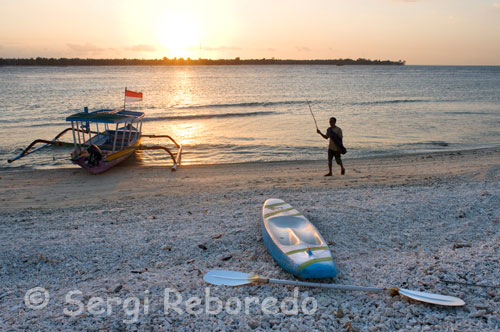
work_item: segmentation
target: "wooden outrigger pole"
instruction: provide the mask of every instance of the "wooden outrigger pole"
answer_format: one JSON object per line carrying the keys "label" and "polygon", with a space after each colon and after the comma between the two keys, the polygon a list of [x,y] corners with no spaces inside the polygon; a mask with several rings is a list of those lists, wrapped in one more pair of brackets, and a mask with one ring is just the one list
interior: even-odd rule
{"label": "wooden outrigger pole", "polygon": [[149,146],[141,145],[139,149],[140,150],[155,150],[162,149],[168,153],[174,161],[174,165],[172,166],[172,170],[175,171],[177,167],[177,165],[179,165],[181,161],[181,156],[183,147],[176,142],[171,136],[167,135],[160,135],[150,134],[148,135],[144,134],[141,136],[151,138],[167,138],[171,140],[178,149],[175,158],[173,154],[167,147],[155,145],[157,146]]}
{"label": "wooden outrigger pole", "polygon": [[[29,145],[19,154],[11,159],[7,159],[8,163],[11,163],[25,156],[33,153],[38,151],[51,145],[59,146],[68,145],[72,145],[72,143],[58,141],[58,139],[64,135],[64,134],[69,131],[73,129],[71,128],[67,128],[62,131],[50,141],[42,139],[39,139],[35,140]],[[38,144],[39,143],[44,143],[46,144],[42,146],[35,149],[31,150],[34,146]],[[83,130],[81,129],[77,129],[81,132],[83,132]]]}

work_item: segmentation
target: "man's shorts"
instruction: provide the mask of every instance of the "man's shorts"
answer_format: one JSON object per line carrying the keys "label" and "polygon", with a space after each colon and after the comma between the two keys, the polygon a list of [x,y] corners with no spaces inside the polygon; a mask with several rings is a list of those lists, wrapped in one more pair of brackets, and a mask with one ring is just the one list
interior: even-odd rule
{"label": "man's shorts", "polygon": [[340,152],[334,151],[330,149],[328,149],[328,162],[331,163],[332,163],[333,158],[335,157],[335,160],[338,165],[341,165],[342,163],[341,156]]}

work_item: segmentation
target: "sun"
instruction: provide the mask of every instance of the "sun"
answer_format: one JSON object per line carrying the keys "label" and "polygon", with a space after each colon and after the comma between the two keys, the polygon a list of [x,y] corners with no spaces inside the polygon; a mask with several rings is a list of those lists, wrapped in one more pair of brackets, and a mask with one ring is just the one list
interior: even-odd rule
{"label": "sun", "polygon": [[187,58],[187,57],[196,58],[198,54],[200,39],[199,27],[196,21],[187,15],[177,14],[179,15],[171,15],[161,22],[158,29],[159,33],[159,42],[166,50],[168,58],[180,57]]}

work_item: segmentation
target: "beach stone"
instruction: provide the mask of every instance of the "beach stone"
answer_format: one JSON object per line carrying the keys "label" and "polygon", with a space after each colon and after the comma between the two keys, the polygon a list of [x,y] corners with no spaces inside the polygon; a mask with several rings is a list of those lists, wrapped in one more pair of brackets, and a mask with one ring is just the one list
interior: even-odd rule
{"label": "beach stone", "polygon": [[331,298],[325,295],[319,295],[321,296],[317,297],[318,304],[324,307],[326,307],[330,305],[331,303]]}
{"label": "beach stone", "polygon": [[247,324],[248,324],[248,325],[251,329],[255,329],[259,327],[260,327],[260,323],[259,321],[254,319],[250,319]]}
{"label": "beach stone", "polygon": [[20,307],[20,305],[15,305],[17,306],[11,306],[13,307],[9,308],[9,311],[12,311],[10,312],[18,310]]}
{"label": "beach stone", "polygon": [[389,308],[386,308],[384,311],[384,315],[390,317],[394,316],[395,313],[393,309]]}
{"label": "beach stone", "polygon": [[469,315],[470,318],[479,318],[484,317],[487,313],[487,311],[485,310],[478,310],[474,312],[473,312],[470,314]]}
{"label": "beach stone", "polygon": [[392,304],[392,308],[396,310],[400,310],[403,306],[403,304],[399,301],[397,301]]}

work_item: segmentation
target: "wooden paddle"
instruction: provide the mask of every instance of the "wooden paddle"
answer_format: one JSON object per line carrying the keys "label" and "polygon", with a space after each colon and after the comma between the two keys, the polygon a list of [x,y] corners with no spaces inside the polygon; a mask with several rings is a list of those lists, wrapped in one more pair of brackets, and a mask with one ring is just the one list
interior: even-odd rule
{"label": "wooden paddle", "polygon": [[234,271],[220,270],[210,270],[203,278],[206,282],[214,285],[237,286],[259,283],[270,283],[287,285],[328,288],[346,290],[373,292],[386,292],[390,294],[398,294],[417,301],[446,306],[463,306],[466,302],[456,297],[404,289],[400,288],[387,288],[367,287],[347,285],[319,283],[285,280],[271,279],[258,276],[259,275]]}

